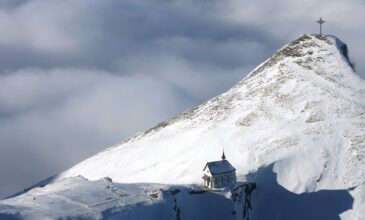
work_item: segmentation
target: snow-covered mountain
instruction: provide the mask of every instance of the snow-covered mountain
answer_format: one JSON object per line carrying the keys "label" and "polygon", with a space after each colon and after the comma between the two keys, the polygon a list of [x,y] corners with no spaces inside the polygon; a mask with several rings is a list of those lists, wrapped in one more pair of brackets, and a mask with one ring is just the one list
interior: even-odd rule
{"label": "snow-covered mountain", "polygon": [[[334,36],[303,35],[281,49],[231,89],[199,106],[189,110],[144,132],[138,134],[85,160],[55,177],[52,184],[60,184],[64,178],[76,177],[80,175],[94,182],[105,177],[111,177],[114,182],[125,183],[194,184],[202,184],[202,170],[206,162],[219,159],[223,148],[229,161],[237,170],[238,180],[244,181],[248,179],[257,182],[257,188],[252,195],[252,210],[251,219],[291,219],[365,219],[365,82],[354,71],[348,58],[346,45]],[[10,213],[11,208],[21,204],[13,201],[20,198],[16,197],[0,202],[0,213]],[[34,189],[19,197],[24,197],[33,191],[43,189]]]}

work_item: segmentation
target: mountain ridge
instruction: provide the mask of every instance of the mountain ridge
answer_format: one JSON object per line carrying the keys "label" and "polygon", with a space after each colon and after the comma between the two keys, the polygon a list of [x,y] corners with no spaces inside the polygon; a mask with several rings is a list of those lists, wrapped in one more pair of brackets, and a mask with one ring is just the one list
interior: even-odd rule
{"label": "mountain ridge", "polygon": [[[279,57],[283,58],[283,55],[290,56],[298,56],[300,53],[293,53],[295,50],[288,50],[288,48],[298,44],[298,42],[305,41],[306,39],[310,39],[310,35],[304,34],[292,42],[286,45],[280,49],[269,58],[257,67],[250,72],[247,76],[235,85],[229,90],[233,89],[243,83],[243,81],[255,75],[264,69],[268,66],[272,64],[271,60],[275,60],[275,62],[278,62]],[[219,95],[199,105],[186,110],[166,120],[161,122],[145,131],[136,133],[136,134],[126,138],[121,142],[111,147],[114,147],[127,142],[133,139],[137,138],[141,135],[145,135],[156,130],[167,126],[182,117],[188,117],[192,115],[200,106],[204,105],[208,102],[213,100],[219,96]],[[348,53],[347,45],[343,43],[335,36],[330,36],[335,39],[337,45],[336,45],[339,50],[347,62],[351,67],[354,71],[354,68],[349,58]],[[325,41],[328,43],[332,44],[328,39],[322,36],[317,34],[312,35],[319,39]],[[360,79],[362,77],[359,75]]]}

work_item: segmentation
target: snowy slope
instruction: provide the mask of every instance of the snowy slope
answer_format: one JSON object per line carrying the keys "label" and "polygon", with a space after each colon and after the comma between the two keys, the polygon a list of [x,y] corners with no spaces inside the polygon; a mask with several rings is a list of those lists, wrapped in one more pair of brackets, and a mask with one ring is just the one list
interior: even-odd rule
{"label": "snowy slope", "polygon": [[[114,183],[104,179],[95,181],[91,181],[79,176],[64,179],[48,185],[42,188],[35,188],[20,196],[5,200],[0,202],[0,219],[15,219],[18,217],[22,219],[102,219],[149,220],[174,219],[178,216],[183,219],[218,219],[235,220],[235,204],[239,206],[239,202],[232,202],[229,192],[216,192],[202,191],[198,186],[178,186],[155,184],[126,184]],[[213,208],[219,205],[219,209]]]}
{"label": "snowy slope", "polygon": [[[273,207],[283,210],[298,195],[302,195],[301,199],[316,195],[330,193],[329,200],[347,200],[347,204],[324,207],[323,213],[336,209],[335,217],[341,213],[341,219],[365,219],[365,82],[352,69],[347,58],[347,49],[343,43],[334,36],[303,35],[280,50],[253,71],[233,88],[197,107],[187,111],[146,131],[125,140],[121,143],[95,155],[57,176],[56,181],[81,175],[91,180],[98,180],[107,176],[120,183],[143,183],[184,184],[201,183],[202,170],[206,162],[219,159],[223,147],[229,161],[237,170],[239,180],[251,179],[258,182],[258,188],[253,195],[253,211],[257,207],[264,209],[268,215],[275,211]],[[278,207],[267,204],[269,196],[259,193],[265,191],[269,194],[273,189],[279,197],[284,193],[288,195],[288,200]],[[271,166],[275,175],[269,175],[259,169]],[[270,219],[290,219],[292,213],[283,216],[277,215]],[[266,217],[253,213],[257,220]],[[272,188],[275,182],[278,188]],[[248,173],[256,173],[247,177]],[[324,218],[319,215],[316,219]],[[273,177],[274,181],[267,180]]]}

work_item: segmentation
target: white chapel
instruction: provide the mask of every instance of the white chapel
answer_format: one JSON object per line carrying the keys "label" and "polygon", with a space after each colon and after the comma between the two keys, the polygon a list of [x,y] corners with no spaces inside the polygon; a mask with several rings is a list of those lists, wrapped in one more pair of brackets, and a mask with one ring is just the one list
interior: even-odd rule
{"label": "white chapel", "polygon": [[210,189],[218,189],[227,187],[232,186],[236,184],[236,170],[229,162],[226,158],[224,152],[224,150],[221,159],[222,157],[222,160],[209,162],[207,163],[206,164],[203,170],[204,175],[202,177],[204,181],[204,186]]}

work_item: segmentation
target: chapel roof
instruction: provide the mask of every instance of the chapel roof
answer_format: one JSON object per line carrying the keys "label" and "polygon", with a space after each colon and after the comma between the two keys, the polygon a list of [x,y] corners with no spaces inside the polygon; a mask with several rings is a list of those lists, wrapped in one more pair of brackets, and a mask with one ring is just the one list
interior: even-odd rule
{"label": "chapel roof", "polygon": [[204,170],[208,167],[210,172],[215,175],[220,174],[232,172],[236,170],[229,162],[228,160],[219,160],[221,161],[217,161],[209,162],[207,163],[203,170]]}

